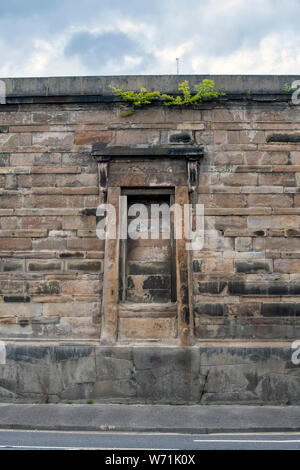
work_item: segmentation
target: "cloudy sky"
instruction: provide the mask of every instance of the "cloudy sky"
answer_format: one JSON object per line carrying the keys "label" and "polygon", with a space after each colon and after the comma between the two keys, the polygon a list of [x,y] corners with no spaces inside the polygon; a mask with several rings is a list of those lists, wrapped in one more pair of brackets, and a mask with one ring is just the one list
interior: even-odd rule
{"label": "cloudy sky", "polygon": [[180,57],[180,73],[251,74],[300,74],[300,0],[95,0],[0,0],[0,77],[123,74],[176,74],[176,58]]}

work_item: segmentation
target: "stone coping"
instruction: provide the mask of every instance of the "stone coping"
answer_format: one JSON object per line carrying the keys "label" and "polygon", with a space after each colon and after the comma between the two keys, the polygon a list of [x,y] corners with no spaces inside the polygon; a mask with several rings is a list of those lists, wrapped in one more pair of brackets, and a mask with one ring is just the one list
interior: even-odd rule
{"label": "stone coping", "polygon": [[243,94],[247,95],[256,94],[285,94],[284,87],[287,83],[290,87],[295,80],[300,80],[300,75],[126,75],[120,76],[96,76],[50,77],[14,78],[0,78],[6,85],[6,94],[7,98],[19,97],[46,97],[81,96],[83,102],[87,96],[107,96],[110,100],[113,94],[110,86],[121,87],[130,90],[138,90],[142,87],[152,90],[157,90],[168,93],[176,93],[178,90],[178,84],[186,80],[190,81],[190,86],[200,83],[205,78],[214,80],[216,89],[231,94]]}

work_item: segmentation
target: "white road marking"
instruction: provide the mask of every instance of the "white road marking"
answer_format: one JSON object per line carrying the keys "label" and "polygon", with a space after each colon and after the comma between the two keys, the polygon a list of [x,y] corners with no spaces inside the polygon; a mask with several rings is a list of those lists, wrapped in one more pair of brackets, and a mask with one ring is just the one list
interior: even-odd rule
{"label": "white road marking", "polygon": [[68,447],[46,446],[30,446],[22,445],[18,446],[14,445],[0,445],[0,449],[12,449],[45,450],[68,450],[72,451],[83,450],[106,450],[111,451],[119,450],[117,451],[130,450],[148,450],[152,451],[153,450],[155,451],[160,450],[164,451],[175,450],[180,450],[178,449],[172,449],[142,448],[113,448],[91,447]]}
{"label": "white road marking", "polygon": [[194,440],[194,442],[202,442],[209,443],[207,442],[217,443],[219,442],[224,443],[228,442],[229,443],[299,443],[300,445],[300,439],[296,440],[276,440],[278,439],[270,440],[260,440],[254,439],[250,440],[238,439],[204,439],[199,440]]}

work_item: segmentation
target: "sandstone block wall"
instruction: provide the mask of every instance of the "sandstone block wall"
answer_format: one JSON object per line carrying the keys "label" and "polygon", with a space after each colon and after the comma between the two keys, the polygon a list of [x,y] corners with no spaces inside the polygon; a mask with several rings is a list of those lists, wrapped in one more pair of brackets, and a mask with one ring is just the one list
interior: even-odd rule
{"label": "sandstone block wall", "polygon": [[[299,336],[300,255],[299,251],[300,243],[299,218],[300,210],[299,187],[300,155],[299,138],[297,144],[297,132],[299,128],[300,108],[289,103],[265,103],[234,104],[203,111],[206,131],[196,133],[196,138],[205,145],[206,150],[201,169],[198,201],[205,205],[207,235],[204,250],[194,254],[194,281],[195,333],[198,338],[291,338]],[[274,135],[278,137],[279,142],[273,142]]]}
{"label": "sandstone block wall", "polygon": [[122,346],[116,347],[105,347],[91,344],[73,345],[44,344],[44,345],[8,342],[6,349],[6,366],[0,364],[1,377],[0,398],[1,402],[8,401],[54,403],[69,400],[85,402],[89,397],[98,402],[116,403],[209,404],[268,404],[299,405],[299,366],[292,365],[290,346],[273,343],[272,349],[261,343],[244,343],[243,347],[231,346],[223,342],[205,344],[200,348]]}
{"label": "sandstone block wall", "polygon": [[259,101],[246,93],[238,97],[227,96],[217,101],[204,103],[196,108],[178,109],[158,105],[142,110],[127,118],[120,117],[120,103],[116,102],[58,102],[8,103],[0,107],[0,338],[73,339],[100,339],[104,243],[96,237],[95,209],[101,200],[98,164],[91,156],[92,146],[95,142],[110,146],[159,146],[183,140],[192,145],[203,146],[204,154],[200,167],[198,202],[204,204],[206,231],[204,249],[193,253],[192,268],[192,287],[194,314],[194,333],[196,339],[285,339],[300,338],[300,144],[299,140],[300,107],[292,104],[289,96],[270,97],[261,93]]}
{"label": "sandstone block wall", "polygon": [[90,110],[77,106],[24,106],[18,107],[8,105],[0,108],[1,131],[0,178],[1,187],[0,206],[0,259],[0,289],[1,293],[0,314],[0,337],[45,338],[57,337],[66,338],[100,338],[100,324],[101,293],[103,270],[103,242],[96,237],[96,217],[88,214],[88,209],[97,207],[99,203],[99,192],[97,163],[90,156],[90,144],[95,138],[105,140],[109,134],[101,129],[108,127],[104,123],[113,121],[113,112],[102,106],[91,106]]}

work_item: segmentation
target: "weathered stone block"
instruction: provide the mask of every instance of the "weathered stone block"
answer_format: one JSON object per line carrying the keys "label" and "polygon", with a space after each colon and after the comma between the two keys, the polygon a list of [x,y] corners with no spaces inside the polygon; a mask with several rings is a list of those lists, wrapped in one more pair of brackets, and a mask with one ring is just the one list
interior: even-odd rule
{"label": "weathered stone block", "polygon": [[[293,205],[293,197],[289,195],[275,194],[250,194],[248,198],[248,205],[251,206],[276,207],[292,207]],[[270,191],[271,193],[271,189],[270,187]]]}
{"label": "weathered stone block", "polygon": [[42,315],[42,308],[41,304],[28,303],[24,302],[23,303],[17,302],[6,302],[4,303],[0,303],[0,316],[8,316],[27,317],[31,317],[38,316]]}
{"label": "weathered stone block", "polygon": [[33,145],[48,145],[53,146],[57,145],[62,146],[66,146],[73,145],[74,141],[74,134],[71,132],[34,132],[32,135],[32,141]]}
{"label": "weathered stone block", "polygon": [[15,230],[17,227],[18,221],[17,217],[7,217],[4,216],[0,217],[0,223],[1,229],[6,230]]}
{"label": "weathered stone block", "polygon": [[296,282],[282,282],[278,281],[266,282],[256,282],[258,283],[239,281],[228,281],[228,292],[233,295],[262,295],[266,296],[271,295],[275,296],[294,295],[300,295],[300,284]]}
{"label": "weathered stone block", "polygon": [[121,340],[124,339],[171,339],[176,337],[177,333],[177,324],[176,319],[172,318],[161,318],[163,319],[155,318],[119,318],[119,336]]}
{"label": "weathered stone block", "polygon": [[43,315],[47,317],[49,316],[66,317],[88,317],[99,316],[99,303],[77,302],[72,302],[68,301],[66,302],[43,303]]}
{"label": "weathered stone block", "polygon": [[20,196],[14,195],[9,195],[7,192],[4,196],[2,193],[0,200],[0,208],[13,208],[22,207],[22,200]]}
{"label": "weathered stone block", "polygon": [[231,259],[226,259],[222,260],[218,259],[203,259],[201,263],[201,272],[206,273],[223,273],[221,272],[227,273],[231,273],[234,271],[233,266],[233,260]]}
{"label": "weathered stone block", "polygon": [[32,242],[31,239],[21,238],[0,238],[0,250],[15,250],[19,251],[22,250],[30,250],[32,246]]}
{"label": "weathered stone block", "polygon": [[24,291],[24,281],[16,280],[9,280],[5,279],[7,280],[0,280],[0,294],[22,294]]}
{"label": "weathered stone block", "polygon": [[132,146],[138,144],[145,144],[154,145],[159,143],[159,138],[160,138],[158,130],[130,130],[123,131],[125,130],[119,130],[116,137],[115,145]]}
{"label": "weathered stone block", "polygon": [[70,250],[96,250],[100,251],[104,249],[105,243],[105,241],[97,238],[82,238],[74,239],[76,238],[72,239],[68,239],[67,242],[67,249]]}
{"label": "weathered stone block", "polygon": [[199,304],[197,303],[194,308],[194,313],[197,315],[219,316],[220,316],[224,315],[226,311],[226,307],[224,304],[220,303],[201,303]]}
{"label": "weathered stone block", "polygon": [[238,251],[252,251],[253,246],[252,245],[252,238],[250,237],[237,237],[235,240],[235,250]]}
{"label": "weathered stone block", "polygon": [[66,270],[68,271],[87,272],[98,273],[103,272],[103,265],[102,261],[82,260],[80,261],[68,261],[66,265]]}
{"label": "weathered stone block", "polygon": [[245,144],[252,143],[265,143],[266,141],[265,133],[263,131],[249,130],[244,130],[240,131],[240,142]]}
{"label": "weathered stone block", "polygon": [[76,132],[75,135],[75,143],[76,145],[80,145],[91,144],[97,142],[109,143],[112,137],[112,133],[108,131],[87,131],[83,132]]}
{"label": "weathered stone block", "polygon": [[226,282],[222,281],[217,281],[203,282],[199,281],[194,283],[194,293],[197,294],[219,294],[223,291],[227,284]]}
{"label": "weathered stone block", "polygon": [[62,269],[62,263],[58,261],[38,260],[35,261],[29,261],[27,264],[27,268],[28,272],[60,272]]}
{"label": "weathered stone block", "polygon": [[222,184],[236,186],[255,186],[257,183],[258,175],[254,173],[250,173],[246,175],[242,174],[230,173],[221,173],[220,176],[220,183]]}
{"label": "weathered stone block", "polygon": [[5,260],[2,265],[2,268],[3,272],[4,272],[25,271],[25,262],[21,260]]}
{"label": "weathered stone block", "polygon": [[99,294],[100,286],[99,281],[74,280],[71,280],[67,281],[62,281],[61,284],[61,290],[63,294],[70,294],[74,295],[87,294],[87,295],[92,294]]}
{"label": "weathered stone block", "polygon": [[259,184],[265,186],[269,186],[267,185],[274,186],[280,185],[285,186],[294,186],[296,185],[295,178],[295,174],[293,173],[268,173],[264,174],[261,174],[258,176],[259,180]]}
{"label": "weathered stone block", "polygon": [[55,217],[35,216],[33,217],[22,217],[21,220],[21,224],[23,229],[43,229],[58,230],[62,228],[62,217],[54,216]]}
{"label": "weathered stone block", "polygon": [[205,208],[227,208],[246,207],[246,199],[244,195],[230,194],[216,194],[208,195],[204,194],[199,194],[198,199],[198,203],[204,204]]}
{"label": "weathered stone block", "polygon": [[298,216],[293,216],[285,215],[279,216],[248,216],[248,227],[253,229],[268,228],[293,228],[297,229],[300,225],[300,220]]}
{"label": "weathered stone block", "polygon": [[274,272],[287,273],[296,273],[300,272],[300,264],[299,260],[295,259],[275,259],[274,262]]}
{"label": "weathered stone block", "polygon": [[[73,317],[65,316],[61,318],[59,326],[63,329],[63,335],[68,336],[72,338],[82,338],[86,339],[89,338],[93,339],[96,338],[100,338],[100,327],[99,323],[95,323],[91,317]],[[58,330],[55,336],[60,336],[59,332]]]}
{"label": "weathered stone block", "polygon": [[65,238],[55,238],[49,237],[45,239],[35,240],[32,241],[32,247],[35,251],[46,250],[56,250],[60,251],[66,249],[67,247],[67,239]]}
{"label": "weathered stone block", "polygon": [[262,315],[268,317],[273,317],[282,316],[284,317],[289,316],[293,317],[296,316],[300,316],[300,304],[298,303],[263,303],[262,306]]}
{"label": "weathered stone block", "polygon": [[264,238],[256,237],[253,242],[253,249],[257,251],[271,250],[290,251],[290,252],[295,251],[300,251],[300,238],[283,238],[279,237],[269,238]]}
{"label": "weathered stone block", "polygon": [[27,290],[29,294],[41,294],[52,295],[59,294],[60,292],[60,283],[57,281],[27,281],[26,284]]}
{"label": "weathered stone block", "polygon": [[272,271],[272,261],[270,260],[258,260],[254,261],[235,261],[235,268],[237,273],[244,273],[248,274],[265,272],[266,273],[271,273]]}

